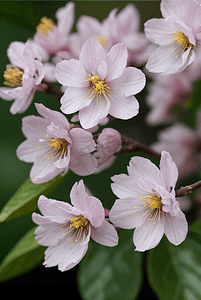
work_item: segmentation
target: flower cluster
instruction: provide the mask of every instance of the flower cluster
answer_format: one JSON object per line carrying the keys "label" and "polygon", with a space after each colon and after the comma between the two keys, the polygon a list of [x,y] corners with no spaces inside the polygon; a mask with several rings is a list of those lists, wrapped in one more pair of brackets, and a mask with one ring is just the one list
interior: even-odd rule
{"label": "flower cluster", "polygon": [[[36,91],[50,94],[61,101],[60,111],[53,110],[40,103],[34,103],[38,114],[25,116],[22,120],[22,131],[26,139],[18,147],[16,153],[20,160],[33,164],[30,173],[30,179],[33,184],[43,184],[60,175],[72,172],[79,176],[94,176],[115,164],[118,155],[138,150],[161,159],[159,168],[147,158],[132,155],[128,168],[128,175],[122,174],[112,176],[111,190],[118,198],[110,209],[104,209],[100,199],[88,193],[83,181],[80,177],[72,188],[70,194],[71,203],[46,198],[43,194],[39,197],[38,206],[41,214],[33,213],[32,219],[38,226],[35,232],[37,242],[46,247],[44,265],[48,267],[57,266],[60,271],[66,271],[78,264],[87,252],[90,237],[99,244],[111,247],[118,245],[118,236],[117,231],[121,229],[134,229],[133,241],[136,251],[144,252],[157,246],[164,234],[172,244],[179,245],[185,240],[188,230],[187,220],[180,208],[176,186],[178,178],[187,176],[196,171],[200,162],[199,156],[201,131],[200,126],[200,110],[196,111],[197,119],[196,129],[191,129],[181,121],[189,116],[189,96],[193,93],[194,83],[201,75],[201,3],[197,0],[161,0],[162,18],[148,20],[145,24],[145,34],[139,31],[140,25],[140,16],[135,6],[130,3],[120,11],[116,8],[112,9],[107,18],[101,21],[90,16],[82,15],[75,24],[75,3],[71,2],[58,9],[55,15],[57,22],[44,16],[36,28],[36,33],[24,43],[17,41],[10,43],[7,53],[10,62],[4,73],[4,87],[0,87],[0,97],[5,100],[15,100],[10,109],[11,114],[23,114],[31,104]],[[148,125],[172,125],[158,135],[158,140],[149,147],[124,136],[124,131],[121,127],[123,120],[130,120],[139,114],[141,102],[135,97],[144,89],[146,82],[145,74],[151,77],[146,96],[146,101],[150,109],[146,118]],[[117,118],[120,125],[115,128]],[[141,68],[146,64],[146,70]],[[157,49],[153,44],[159,45]]]}

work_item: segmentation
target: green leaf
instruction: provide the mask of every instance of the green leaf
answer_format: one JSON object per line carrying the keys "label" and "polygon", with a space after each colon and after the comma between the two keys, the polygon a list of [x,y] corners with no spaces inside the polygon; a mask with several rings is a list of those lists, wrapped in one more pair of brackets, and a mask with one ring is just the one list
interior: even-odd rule
{"label": "green leaf", "polygon": [[150,282],[152,286],[159,298],[159,299],[166,300],[172,299],[177,300],[201,300],[201,280],[200,282],[201,274],[201,238],[199,235],[190,233],[186,239],[181,245],[177,246],[172,245],[168,240],[164,237],[158,246],[154,249],[149,252],[148,257],[148,274]]}
{"label": "green leaf", "polygon": [[65,175],[59,175],[52,180],[46,183],[40,184],[34,184],[28,179],[26,180],[16,192],[9,200],[3,208],[0,214],[0,222],[7,221],[11,219],[13,219],[26,214],[31,211],[33,211],[37,208],[37,204],[38,198],[41,195],[46,195],[49,193],[61,183],[67,175],[68,173]]}
{"label": "green leaf", "polygon": [[190,225],[189,230],[196,233],[201,235],[201,219],[199,219],[197,220]]}
{"label": "green leaf", "polygon": [[44,257],[44,253],[45,247],[40,246],[36,241],[35,238],[34,232],[37,227],[31,229],[27,234],[23,236],[19,242],[16,245],[3,260],[0,266],[0,281],[6,281],[25,273],[29,271],[38,265],[42,263]]}
{"label": "green leaf", "polygon": [[89,300],[93,299],[100,300],[112,300],[116,299],[121,300],[127,300],[136,299],[142,282],[142,272],[141,268],[142,254],[134,251],[134,247],[132,239],[133,234],[133,230],[122,230],[119,234],[120,238],[119,244],[114,247],[107,247],[99,245],[94,242],[91,244],[85,257],[81,262],[78,274],[78,286],[81,294],[84,300]]}

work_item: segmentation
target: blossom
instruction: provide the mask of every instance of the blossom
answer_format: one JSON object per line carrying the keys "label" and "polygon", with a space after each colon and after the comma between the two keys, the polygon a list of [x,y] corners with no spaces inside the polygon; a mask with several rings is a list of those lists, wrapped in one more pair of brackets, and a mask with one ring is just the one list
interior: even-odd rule
{"label": "blossom", "polygon": [[98,168],[96,173],[98,173],[105,169],[110,167],[114,162],[117,158],[113,155],[120,150],[122,143],[121,138],[121,134],[116,130],[112,128],[104,128],[100,134],[99,135],[97,141],[97,150],[94,154],[94,155],[97,159],[98,163]]}
{"label": "blossom", "polygon": [[150,72],[159,73],[163,75],[180,72],[195,60],[195,53],[194,49],[197,47],[197,43],[200,43],[201,39],[201,5],[195,0],[183,0],[179,1],[167,0],[162,0],[161,5],[161,11],[164,19],[154,19],[148,20],[145,24],[145,33],[148,39],[159,46],[150,56],[146,66]]}
{"label": "blossom", "polygon": [[137,99],[132,95],[141,91],[145,84],[145,76],[139,69],[132,67],[126,67],[127,59],[127,50],[125,45],[120,43],[113,46],[107,55],[100,42],[93,38],[89,38],[84,44],[81,51],[79,60],[72,59],[68,61],[66,60],[62,61],[56,65],[55,74],[56,79],[64,86],[68,86],[61,100],[61,110],[66,114],[70,114],[79,111],[79,119],[82,127],[86,129],[96,125],[109,114],[117,118],[128,119],[138,114],[139,105]]}
{"label": "blossom", "polygon": [[178,177],[178,171],[176,166],[168,152],[162,151],[159,169],[151,162],[147,159],[140,157],[133,157],[130,162],[128,169],[129,175],[123,174],[113,176],[112,190],[119,199],[115,201],[114,205],[111,210],[109,216],[114,225],[127,229],[136,228],[134,232],[133,241],[137,251],[144,251],[155,247],[160,241],[164,233],[167,237],[169,241],[175,245],[179,244],[186,238],[188,227],[185,216],[179,207],[179,203],[175,198],[175,192],[174,188]]}
{"label": "blossom", "polygon": [[59,52],[64,52],[66,56],[71,56],[69,48],[69,34],[73,26],[74,20],[74,2],[68,2],[65,6],[58,9],[56,13],[57,25],[53,23],[53,20],[46,17],[43,17],[40,22],[36,29],[36,33],[33,39],[40,45],[51,55],[55,54],[59,54]]}
{"label": "blossom", "polygon": [[4,84],[9,87],[0,87],[0,97],[5,100],[15,100],[10,109],[11,114],[22,113],[27,109],[31,103],[33,99],[36,89],[41,89],[40,85],[45,73],[41,59],[37,52],[35,47],[28,41],[25,43],[15,41],[11,43],[8,48],[7,53],[9,59],[11,64],[7,65],[4,74],[5,79]]}
{"label": "blossom", "polygon": [[76,174],[85,176],[93,173],[96,171],[97,161],[90,152],[94,152],[96,145],[91,133],[88,132],[81,128],[74,128],[74,126],[68,122],[65,116],[58,112],[51,110],[40,104],[35,104],[37,111],[43,117],[35,116],[28,116],[23,119],[22,131],[27,139],[18,147],[17,152],[18,158],[26,162],[34,162],[30,174],[31,181],[34,183],[42,183],[50,180],[62,172],[66,172],[69,168]]}
{"label": "blossom", "polygon": [[117,233],[113,226],[107,221],[105,219],[104,209],[99,199],[92,196],[88,196],[85,190],[84,184],[81,179],[79,183],[75,183],[71,191],[70,195],[72,206],[71,204],[60,201],[49,199],[41,195],[38,201],[38,206],[43,216],[33,213],[32,218],[36,224],[40,225],[35,232],[37,242],[44,246],[49,246],[45,252],[45,260],[43,264],[47,267],[58,266],[59,271],[66,271],[78,264],[85,254],[87,250],[90,237],[95,241],[103,245],[112,247],[118,244],[118,238]]}
{"label": "blossom", "polygon": [[76,24],[77,32],[70,35],[70,41],[71,39],[70,47],[75,55],[75,57],[79,57],[80,50],[82,45],[89,37],[93,37],[99,41],[105,49],[106,53],[108,53],[112,46],[113,46],[117,43],[123,43],[127,46],[128,52],[128,64],[132,63],[137,66],[144,64],[147,60],[150,54],[147,50],[149,41],[148,40],[143,33],[139,32],[140,26],[140,16],[138,10],[132,3],[128,3],[119,13],[117,8],[115,8],[109,13],[108,17],[101,22],[95,18],[90,16],[82,15],[78,20]]}
{"label": "blossom", "polygon": [[[164,149],[170,153],[174,161],[177,165],[179,172],[180,178],[188,176],[196,172],[200,164],[200,158],[198,154],[199,148],[200,148],[201,132],[198,132],[198,130],[194,130],[185,125],[178,122],[173,125],[160,132],[158,135],[158,140],[150,146],[156,151],[160,152]],[[201,115],[201,111],[199,111],[199,115]]]}

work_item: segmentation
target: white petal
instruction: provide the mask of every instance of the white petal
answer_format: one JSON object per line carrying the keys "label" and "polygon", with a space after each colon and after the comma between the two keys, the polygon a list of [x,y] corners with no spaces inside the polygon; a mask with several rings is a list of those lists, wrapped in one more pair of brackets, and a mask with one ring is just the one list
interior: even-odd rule
{"label": "white petal", "polygon": [[78,111],[84,107],[88,106],[91,102],[91,98],[89,94],[89,89],[87,88],[74,88],[68,87],[65,92],[60,101],[61,101],[62,106],[61,106],[60,110],[66,114],[69,114],[74,113]]}
{"label": "white petal", "polygon": [[103,245],[112,247],[117,245],[118,243],[118,237],[117,232],[111,224],[104,220],[104,221],[101,226],[96,228],[92,227],[91,231],[91,235],[92,239],[96,241],[98,243]]}
{"label": "white petal", "polygon": [[175,245],[178,245],[183,242],[187,235],[188,229],[188,224],[186,220],[185,216],[181,211],[180,216],[181,217],[172,217],[170,214],[166,213],[165,218],[165,233],[169,241]]}
{"label": "white petal", "polygon": [[79,117],[81,126],[86,129],[90,128],[98,124],[101,120],[107,116],[109,111],[110,105],[109,101],[103,96],[101,94],[100,97],[96,96],[91,102],[89,106],[87,107],[82,108],[79,113]]}
{"label": "white petal", "polygon": [[139,188],[138,184],[132,177],[125,174],[119,174],[121,175],[116,175],[112,177],[111,178],[114,183],[111,184],[111,187],[114,194],[119,198],[135,197],[139,198],[139,197],[143,196],[144,191]]}
{"label": "white petal", "polygon": [[109,214],[110,221],[115,225],[122,228],[129,229],[137,227],[135,226],[139,226],[142,224],[143,220],[142,216],[147,213],[147,207],[143,206],[139,199],[133,198],[129,198],[119,199],[115,201],[115,202]]}
{"label": "white petal", "polygon": [[164,233],[164,225],[163,218],[158,219],[154,220],[150,220],[147,218],[140,227],[137,227],[134,232],[133,242],[136,247],[135,251],[139,251],[143,252],[146,250],[152,249],[154,247],[159,243]]}
{"label": "white petal", "polygon": [[130,96],[126,97],[127,96],[123,95],[119,97],[112,97],[109,99],[111,104],[109,111],[109,114],[117,118],[124,119],[129,119],[137,115],[139,111],[139,104],[137,100],[134,96]]}

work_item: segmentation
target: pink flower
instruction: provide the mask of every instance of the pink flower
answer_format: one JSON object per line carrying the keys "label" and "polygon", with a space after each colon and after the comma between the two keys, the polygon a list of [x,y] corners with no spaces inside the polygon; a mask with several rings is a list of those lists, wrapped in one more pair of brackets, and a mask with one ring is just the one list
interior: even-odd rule
{"label": "pink flower", "polygon": [[133,67],[126,68],[127,58],[127,50],[125,44],[117,44],[111,48],[110,52],[107,55],[100,42],[93,38],[89,38],[84,44],[80,54],[79,61],[74,59],[69,60],[65,60],[57,64],[55,72],[56,79],[64,86],[68,86],[61,100],[62,105],[61,110],[66,114],[70,114],[79,111],[79,119],[83,128],[87,129],[96,125],[109,114],[117,118],[128,119],[138,114],[139,105],[137,99],[132,95],[141,91],[145,84],[145,76],[141,71]]}
{"label": "pink flower", "polygon": [[199,148],[201,135],[197,132],[185,125],[181,123],[176,123],[168,128],[160,132],[158,136],[158,141],[152,144],[151,147],[155,150],[159,152],[163,150],[168,151],[171,155],[174,161],[177,165],[179,172],[179,176],[182,177],[188,176],[193,173],[197,171],[199,164],[200,166],[198,152]]}
{"label": "pink flower", "polygon": [[144,33],[139,32],[140,26],[140,18],[139,13],[136,7],[132,3],[128,3],[117,15],[118,8],[114,8],[110,13],[106,19],[101,22],[95,18],[90,16],[82,15],[78,20],[76,25],[77,33],[73,33],[70,37],[71,41],[70,46],[72,50],[76,57],[78,57],[83,44],[89,37],[93,37],[99,41],[108,53],[112,46],[118,43],[123,43],[127,46],[128,52],[128,61],[129,65],[131,62],[136,66],[142,65],[147,61],[149,54],[147,50],[148,42],[147,38],[145,37]]}
{"label": "pink flower", "polygon": [[121,134],[116,130],[112,128],[104,128],[98,137],[97,142],[97,152],[94,153],[94,155],[97,159],[98,163],[98,168],[96,173],[98,173],[105,169],[110,167],[114,162],[117,158],[113,155],[120,150],[122,143],[121,138]]}
{"label": "pink flower", "polygon": [[175,198],[175,192],[174,188],[177,180],[178,174],[177,168],[170,155],[168,152],[162,151],[160,165],[160,171],[150,160],[140,157],[133,157],[130,162],[128,169],[129,175],[122,174],[112,177],[113,182],[112,187],[113,192],[120,198],[115,203],[110,212],[109,218],[116,226],[128,229],[135,228],[133,241],[137,251],[144,251],[155,247],[160,241],[164,233],[170,242],[176,245],[180,244],[186,237],[188,229],[187,222],[185,216],[179,207],[179,203]]}
{"label": "pink flower", "polygon": [[65,53],[70,55],[69,52],[69,34],[73,26],[74,20],[74,3],[72,2],[68,2],[65,6],[58,9],[56,13],[57,22],[56,26],[52,20],[45,17],[41,18],[41,23],[36,27],[37,32],[34,38],[35,41],[39,44],[51,55],[55,54],[59,54],[59,51],[65,52]]}
{"label": "pink flower", "polygon": [[11,114],[22,113],[27,109],[31,103],[33,99],[36,89],[41,89],[40,85],[45,73],[41,59],[36,50],[36,48],[27,41],[25,44],[21,42],[12,42],[9,46],[7,53],[9,59],[11,63],[10,65],[7,65],[4,75],[5,80],[4,84],[10,87],[4,87],[0,88],[0,97],[5,100],[15,100],[10,109]]}
{"label": "pink flower", "polygon": [[171,73],[176,73],[181,71],[194,61],[195,57],[194,49],[201,40],[201,5],[195,0],[183,0],[179,1],[167,0],[162,0],[161,5],[161,11],[164,19],[151,19],[145,23],[145,33],[148,39],[159,46],[151,55],[146,66],[150,72],[158,73],[162,73],[163,76]]}
{"label": "pink flower", "polygon": [[75,183],[71,191],[70,196],[72,205],[67,203],[46,198],[45,196],[40,196],[38,202],[38,206],[43,216],[33,213],[32,218],[36,224],[40,225],[35,232],[37,242],[44,246],[49,246],[45,252],[45,260],[43,264],[47,267],[58,266],[59,271],[65,271],[70,269],[80,262],[87,250],[90,237],[95,241],[103,245],[112,247],[118,244],[118,238],[117,233],[113,226],[108,222],[105,219],[104,209],[99,199],[87,195],[82,179],[79,183]]}
{"label": "pink flower", "polygon": [[76,174],[85,176],[93,173],[96,171],[97,161],[90,152],[94,151],[96,146],[95,142],[93,139],[92,134],[80,128],[74,128],[68,121],[65,116],[58,112],[50,110],[41,104],[35,104],[38,112],[42,117],[34,116],[28,116],[23,119],[22,131],[27,139],[18,147],[17,152],[18,158],[26,162],[32,162],[34,163],[30,173],[30,178],[33,183],[42,183],[50,180],[65,170],[65,173],[69,168]]}

